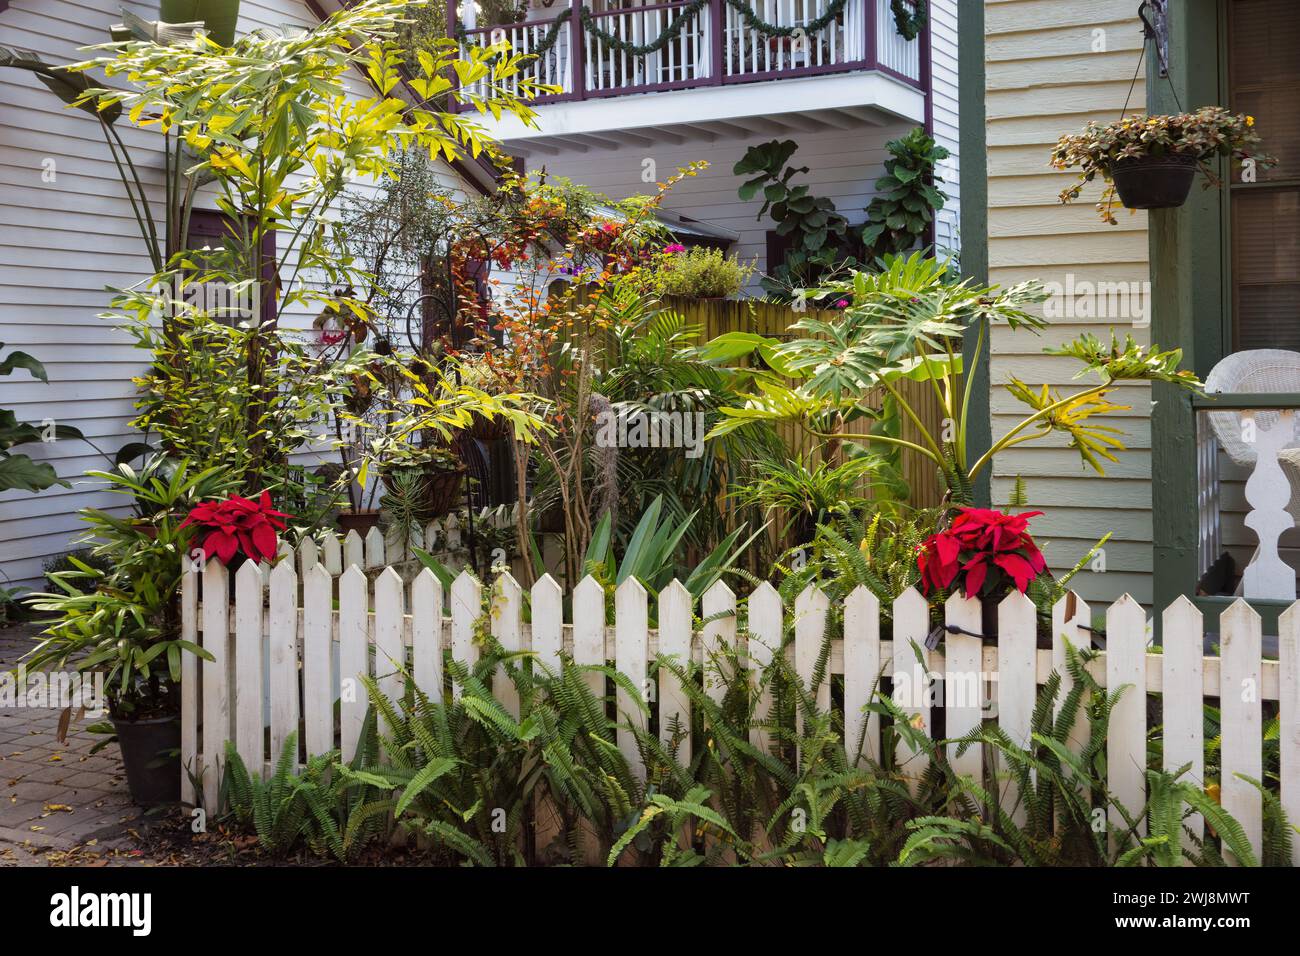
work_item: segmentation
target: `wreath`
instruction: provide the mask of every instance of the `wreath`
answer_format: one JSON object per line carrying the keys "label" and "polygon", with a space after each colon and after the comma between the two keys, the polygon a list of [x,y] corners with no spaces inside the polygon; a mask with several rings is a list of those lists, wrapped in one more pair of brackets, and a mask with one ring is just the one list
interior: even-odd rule
{"label": "wreath", "polygon": [[908,41],[914,40],[928,21],[928,14],[926,0],[914,0],[914,6],[910,6],[905,0],[891,0],[891,9],[896,25],[897,33]]}

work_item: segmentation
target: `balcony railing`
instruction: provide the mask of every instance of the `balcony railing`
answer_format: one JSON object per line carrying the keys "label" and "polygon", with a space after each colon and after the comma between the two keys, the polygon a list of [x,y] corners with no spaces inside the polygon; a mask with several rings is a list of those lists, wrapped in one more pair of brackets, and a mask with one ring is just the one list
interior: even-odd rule
{"label": "balcony railing", "polygon": [[[1292,529],[1300,524],[1300,396],[1287,393],[1214,393],[1193,399],[1197,430],[1198,575],[1202,576],[1198,590],[1207,595],[1238,595],[1251,599],[1292,602],[1296,598],[1300,561]],[[1235,550],[1237,578],[1223,563],[1221,555]]]}
{"label": "balcony railing", "polygon": [[[851,71],[877,71],[923,91],[927,88],[928,32],[908,41],[897,32],[889,0],[684,0],[593,12],[574,0],[572,6],[556,16],[507,25],[457,27],[455,5],[449,4],[451,27],[465,45],[490,46],[505,40],[515,51],[535,56],[523,69],[527,79],[561,88],[559,93],[537,98],[537,102],[556,102]],[[755,25],[755,20],[794,32],[781,36]]]}

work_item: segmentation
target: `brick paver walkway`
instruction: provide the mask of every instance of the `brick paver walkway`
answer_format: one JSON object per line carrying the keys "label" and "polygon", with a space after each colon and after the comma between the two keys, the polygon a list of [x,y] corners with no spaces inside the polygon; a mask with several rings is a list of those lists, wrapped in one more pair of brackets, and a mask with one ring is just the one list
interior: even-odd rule
{"label": "brick paver walkway", "polygon": [[[88,845],[108,847],[117,843],[142,813],[130,800],[117,746],[112,744],[94,755],[89,752],[102,737],[87,732],[84,723],[72,726],[64,743],[57,740],[60,710],[54,709],[0,706],[0,864],[39,863],[45,855]],[[0,629],[0,670],[11,669],[30,647],[36,629],[29,625]]]}

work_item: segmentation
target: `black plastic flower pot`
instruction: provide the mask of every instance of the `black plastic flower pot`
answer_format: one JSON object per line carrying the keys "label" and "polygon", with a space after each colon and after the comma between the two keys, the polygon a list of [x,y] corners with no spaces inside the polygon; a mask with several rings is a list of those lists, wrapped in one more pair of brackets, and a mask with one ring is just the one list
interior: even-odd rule
{"label": "black plastic flower pot", "polygon": [[180,781],[181,767],[179,753],[181,742],[181,722],[179,715],[166,717],[131,721],[112,718],[118,738],[130,794],[135,803],[145,807],[178,802],[180,798]]}
{"label": "black plastic flower pot", "polygon": [[1121,201],[1127,209],[1154,209],[1179,207],[1185,203],[1197,168],[1195,156],[1174,153],[1159,157],[1144,156],[1118,161],[1111,170],[1111,177]]}

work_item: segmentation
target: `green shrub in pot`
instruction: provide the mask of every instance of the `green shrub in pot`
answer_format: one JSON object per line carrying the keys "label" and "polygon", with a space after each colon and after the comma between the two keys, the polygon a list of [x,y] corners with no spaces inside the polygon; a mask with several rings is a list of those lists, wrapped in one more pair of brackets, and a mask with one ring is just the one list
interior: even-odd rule
{"label": "green shrub in pot", "polygon": [[108,570],[70,556],[73,569],[49,575],[58,591],[32,595],[28,601],[45,626],[36,646],[22,661],[28,669],[74,671],[84,676],[102,673],[108,713],[121,744],[132,795],[142,804],[165,802],[179,798],[180,763],[162,741],[179,740],[180,682],[182,653],[211,657],[180,635],[179,593],[183,559],[188,553],[195,531],[181,525],[190,509],[203,499],[221,496],[231,490],[229,480],[219,468],[196,471],[182,461],[164,473],[150,466],[139,472],[124,463],[112,471],[88,473],[107,482],[107,490],[135,498],[136,516],[121,517],[91,507],[80,512],[89,529],[83,540],[96,562],[108,563]]}

